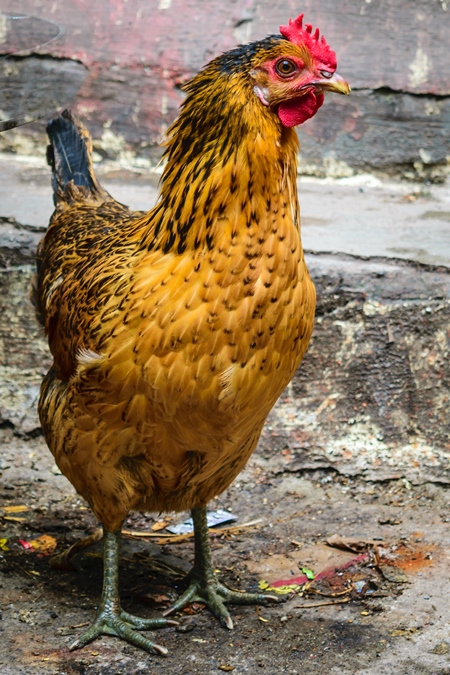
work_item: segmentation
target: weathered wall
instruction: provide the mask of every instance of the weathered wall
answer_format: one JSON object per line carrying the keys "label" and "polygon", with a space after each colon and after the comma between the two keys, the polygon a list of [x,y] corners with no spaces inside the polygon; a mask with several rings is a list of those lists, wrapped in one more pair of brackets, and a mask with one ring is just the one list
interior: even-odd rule
{"label": "weathered wall", "polygon": [[[304,11],[308,20],[319,26],[338,55],[339,71],[350,81],[354,93],[350,98],[332,97],[318,115],[301,129],[303,170],[314,172],[322,166],[332,173],[350,173],[349,167],[387,169],[438,177],[447,165],[450,154],[450,76],[446,55],[450,41],[450,3],[444,0],[304,0],[300,3],[292,1],[245,0],[223,3],[216,0],[206,3],[201,0],[108,0],[63,2],[58,0],[2,0],[2,11],[9,12],[23,11],[58,22],[66,27],[66,40],[45,49],[58,58],[77,60],[90,70],[73,106],[88,122],[97,139],[103,139],[98,146],[101,152],[113,154],[128,147],[144,155],[153,152],[164,130],[174,117],[181,99],[180,85],[212,57],[240,42],[259,38],[278,29],[290,17]],[[2,147],[14,145],[14,131],[1,136]],[[64,79],[69,78],[65,60],[61,64]],[[20,133],[31,133],[21,128]]]}
{"label": "weathered wall", "polygon": [[319,297],[313,338],[304,361],[268,419],[259,448],[262,455],[278,470],[295,472],[303,468],[334,467],[340,471],[380,479],[406,476],[417,483],[436,479],[449,484],[450,437],[448,419],[450,368],[448,357],[450,340],[450,270],[379,258],[363,261],[349,257],[311,256],[308,263]]}

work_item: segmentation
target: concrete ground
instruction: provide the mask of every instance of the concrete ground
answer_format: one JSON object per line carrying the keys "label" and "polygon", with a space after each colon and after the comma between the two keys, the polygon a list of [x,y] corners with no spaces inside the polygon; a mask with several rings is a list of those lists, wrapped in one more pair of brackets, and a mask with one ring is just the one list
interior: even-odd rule
{"label": "concrete ground", "polygon": [[[312,369],[326,350],[339,352],[342,365],[337,382],[352,374],[355,390],[371,378],[343,356],[357,347],[361,320],[374,321],[366,330],[379,336],[378,316],[389,316],[387,345],[399,345],[404,336],[417,358],[432,365],[448,362],[449,331],[444,321],[449,305],[450,236],[450,185],[432,186],[382,182],[368,175],[339,181],[299,179],[303,241],[319,291],[320,309],[314,341],[300,374],[279,404],[251,461],[234,485],[211,506],[231,509],[241,523],[260,521],[239,531],[228,531],[213,539],[214,560],[224,581],[233,587],[256,588],[260,582],[294,578],[311,568],[317,579],[282,605],[268,608],[231,608],[236,626],[232,634],[223,630],[198,606],[180,616],[181,629],[166,628],[155,637],[171,651],[168,658],[149,656],[112,638],[102,638],[79,652],[69,652],[66,647],[94,616],[102,579],[99,545],[77,555],[75,572],[51,570],[45,550],[23,545],[47,534],[60,550],[96,526],[93,517],[63,476],[59,475],[36,427],[34,402],[26,418],[14,415],[18,394],[0,405],[0,546],[1,672],[7,675],[172,673],[176,675],[208,675],[221,672],[306,675],[450,675],[450,558],[448,450],[449,430],[446,418],[445,382],[436,384],[441,410],[436,417],[431,393],[430,425],[438,425],[429,472],[413,474],[427,448],[421,429],[407,447],[404,439],[383,440],[379,428],[356,460],[354,454],[369,437],[364,435],[364,415],[353,405],[334,408],[335,394],[323,394],[333,373],[328,364]],[[52,210],[49,171],[43,161],[1,156],[0,218],[14,217],[19,227],[4,221],[0,233],[0,248],[15,250],[17,267],[3,269],[2,277],[16,274],[14,309],[0,329],[0,347],[35,387],[48,359],[37,333],[15,334],[15,314],[28,313],[26,295],[32,250]],[[156,617],[178,591],[178,577],[192,559],[192,542],[155,544],[153,539],[124,539],[121,590],[126,609]],[[118,200],[144,210],[156,201],[158,174],[135,173],[111,165],[98,170],[103,183]],[[134,513],[126,524],[134,532],[151,531],[160,517]],[[353,438],[333,463],[327,450],[335,445],[335,432]],[[408,399],[393,420],[398,425],[416,410]],[[373,385],[374,397],[382,400],[388,380]],[[424,392],[436,385],[423,369]],[[332,335],[341,326],[344,337],[338,349]],[[337,569],[337,574],[320,582],[320,572]],[[4,376],[21,378],[4,363]],[[397,390],[408,389],[399,370]],[[377,350],[367,337],[366,355]],[[436,333],[436,347],[427,351],[427,344]],[[394,358],[385,346],[380,359]],[[355,429],[361,430],[360,444],[355,443]],[[312,400],[316,424],[310,426]],[[9,325],[13,346],[7,346]],[[308,391],[302,373],[312,382]]]}

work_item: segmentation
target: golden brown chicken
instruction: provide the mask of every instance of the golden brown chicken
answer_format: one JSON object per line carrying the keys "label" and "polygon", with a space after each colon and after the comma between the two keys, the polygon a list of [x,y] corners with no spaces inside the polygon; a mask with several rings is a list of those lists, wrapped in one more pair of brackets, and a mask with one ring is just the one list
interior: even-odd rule
{"label": "golden brown chicken", "polygon": [[130,510],[157,511],[192,510],[195,529],[195,561],[188,589],[169,611],[177,611],[195,598],[205,602],[226,628],[233,625],[224,603],[266,603],[271,596],[233,592],[216,580],[211,561],[206,522],[206,502],[223,491],[244,467],[256,445],[267,415],[298,367],[311,337],[316,295],[305,264],[300,237],[296,179],[297,137],[293,127],[314,115],[323,102],[324,91],[349,92],[348,84],[336,74],[336,55],[300,16],[274,36],[237,48],[211,61],[186,87],[187,96],[178,117],[169,130],[159,199],[149,213],[131,212],[103,190],[94,176],[89,133],[67,110],[48,125],[56,209],[39,248],[35,300],[55,362],[43,382],[39,410],[46,439],[60,469],[91,506],[104,528],[104,581],[102,598],[96,621],[72,648],[84,645],[102,633],[116,635],[150,651],[166,651],[136,631],[166,625],[168,620],[143,620],[122,611],[117,588],[119,543],[122,523]]}

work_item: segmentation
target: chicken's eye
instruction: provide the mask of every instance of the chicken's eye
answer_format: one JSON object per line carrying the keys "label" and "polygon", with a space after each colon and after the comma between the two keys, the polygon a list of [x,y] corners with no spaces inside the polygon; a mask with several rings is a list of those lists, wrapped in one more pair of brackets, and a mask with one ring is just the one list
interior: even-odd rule
{"label": "chicken's eye", "polygon": [[330,79],[333,75],[333,73],[328,71],[319,71],[319,72],[321,76],[322,77],[326,79]]}
{"label": "chicken's eye", "polygon": [[289,76],[293,74],[297,69],[296,64],[292,61],[288,59],[284,58],[279,61],[276,65],[276,70],[279,75],[283,77]]}

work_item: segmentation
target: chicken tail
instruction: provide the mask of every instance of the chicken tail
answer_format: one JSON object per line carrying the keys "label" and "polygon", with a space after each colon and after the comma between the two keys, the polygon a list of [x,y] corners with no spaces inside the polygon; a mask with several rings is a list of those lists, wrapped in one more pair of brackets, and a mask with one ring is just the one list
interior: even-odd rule
{"label": "chicken tail", "polygon": [[71,203],[76,200],[89,198],[102,199],[110,196],[100,185],[95,177],[92,158],[92,142],[89,132],[82,124],[68,109],[50,120],[47,126],[47,132],[50,142],[47,148],[47,160],[53,171],[52,185],[54,193],[53,197],[55,205],[59,204],[61,201]]}

